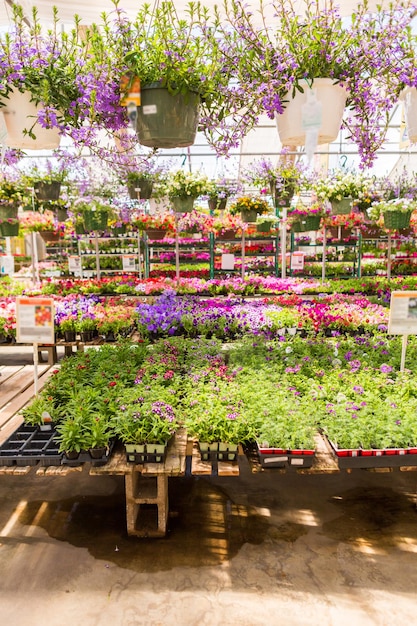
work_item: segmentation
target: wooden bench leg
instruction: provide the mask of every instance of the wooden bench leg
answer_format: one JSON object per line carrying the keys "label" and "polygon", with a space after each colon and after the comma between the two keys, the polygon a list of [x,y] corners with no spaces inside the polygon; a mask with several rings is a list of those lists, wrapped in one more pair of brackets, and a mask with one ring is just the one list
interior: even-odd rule
{"label": "wooden bench leg", "polygon": [[38,347],[38,360],[41,364],[45,362],[42,352],[47,352],[47,361],[48,365],[52,365],[58,362],[57,354],[57,350],[55,345],[51,345],[49,346],[44,346]]}
{"label": "wooden bench leg", "polygon": [[144,476],[133,468],[131,474],[126,475],[125,479],[126,499],[126,509],[127,529],[128,535],[140,537],[162,537],[166,535],[169,505],[168,502],[168,475],[162,474],[155,476]]}

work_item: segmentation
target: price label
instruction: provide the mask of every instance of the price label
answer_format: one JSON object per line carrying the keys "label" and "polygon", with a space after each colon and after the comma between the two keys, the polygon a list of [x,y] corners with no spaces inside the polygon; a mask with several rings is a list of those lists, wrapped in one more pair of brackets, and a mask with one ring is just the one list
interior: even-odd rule
{"label": "price label", "polygon": [[18,297],[16,300],[16,330],[17,342],[26,343],[43,343],[50,344],[54,343],[54,306],[52,298],[33,297]]}

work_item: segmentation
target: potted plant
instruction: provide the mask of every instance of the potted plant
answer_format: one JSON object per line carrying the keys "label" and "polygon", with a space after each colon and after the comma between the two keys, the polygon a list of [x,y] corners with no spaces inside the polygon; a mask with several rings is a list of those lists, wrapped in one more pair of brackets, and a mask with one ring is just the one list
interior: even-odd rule
{"label": "potted plant", "polygon": [[213,212],[217,210],[222,211],[226,209],[228,197],[235,196],[242,188],[242,184],[238,181],[229,180],[225,178],[221,178],[215,181],[210,181],[207,193],[209,210]]}
{"label": "potted plant", "polygon": [[179,422],[174,404],[174,399],[164,387],[154,384],[151,389],[147,386],[138,383],[135,389],[127,389],[119,396],[119,413],[114,419],[113,424],[114,432],[126,446],[127,460],[141,463],[146,462],[160,462],[164,461],[167,444],[179,426]]}
{"label": "potted plant", "polygon": [[330,201],[333,215],[348,214],[352,211],[352,205],[354,200],[360,199],[372,183],[370,179],[361,174],[356,174],[352,172],[345,172],[341,170],[336,170],[326,177],[322,177],[312,181],[309,185],[310,188],[315,194],[320,201]]}
{"label": "potted plant", "polygon": [[15,218],[5,218],[7,219],[0,218],[0,236],[5,237],[13,237],[18,236],[19,232],[19,220]]}
{"label": "potted plant", "polygon": [[243,222],[249,223],[257,221],[257,215],[260,215],[270,213],[271,209],[270,205],[263,197],[241,196],[230,206],[229,210],[231,215],[236,215],[240,213]]}
{"label": "potted plant", "polygon": [[289,156],[285,150],[281,155],[281,159],[275,167],[269,159],[265,158],[252,162],[243,175],[246,181],[260,187],[272,196],[276,208],[284,206],[289,206],[293,197],[299,190],[304,181],[304,171],[301,163],[294,163],[289,160]]}
{"label": "potted plant", "polygon": [[3,178],[0,181],[0,219],[7,219],[12,218],[17,219],[18,207],[27,202],[30,202],[30,194],[21,180],[16,181],[11,179]]}
{"label": "potted plant", "polygon": [[[266,111],[272,119],[276,116],[281,142],[288,146],[304,145],[307,125],[303,128],[303,106],[307,104],[312,114],[304,119],[318,131],[317,144],[328,143],[335,140],[339,132],[345,107],[349,111],[343,122],[357,146],[363,167],[371,165],[376,151],[385,137],[389,113],[396,104],[402,72],[393,72],[409,54],[409,27],[411,15],[405,4],[380,7],[370,13],[366,2],[358,4],[349,21],[341,16],[336,2],[329,1],[324,5],[308,0],[299,5],[286,0],[273,0],[272,5],[273,21],[268,13],[269,5],[262,5],[255,17],[242,0],[237,0],[227,5],[229,23],[225,28],[224,51],[230,63],[235,62],[236,83],[247,99],[246,106],[253,116]],[[227,38],[229,24],[239,34],[232,48]],[[296,115],[292,117],[292,104]]]}
{"label": "potted plant", "polygon": [[84,451],[88,449],[87,429],[86,430],[85,416],[78,416],[67,418],[59,423],[56,428],[57,433],[56,440],[59,444],[59,451],[64,452],[68,460],[74,460],[78,458],[81,451]]}
{"label": "potted plant", "polygon": [[172,172],[170,172],[164,182],[162,183],[166,194],[170,200],[173,206],[175,212],[182,213],[191,212],[196,198],[207,193],[209,186],[209,180],[204,174],[188,172],[182,169]]}
{"label": "potted plant", "polygon": [[23,182],[29,188],[33,188],[36,200],[40,202],[49,201],[58,201],[60,196],[61,186],[68,178],[68,170],[64,162],[59,160],[57,164],[48,159],[42,166],[36,163],[23,173]]}
{"label": "potted plant", "polygon": [[270,233],[272,228],[278,224],[278,219],[275,215],[271,214],[257,215],[256,222],[256,228],[258,232],[263,233]]}
{"label": "potted plant", "polygon": [[292,232],[307,232],[313,230],[318,230],[320,227],[321,219],[329,215],[331,210],[322,202],[312,202],[308,204],[303,204],[299,203],[291,208],[288,213],[289,222],[291,225]]}
{"label": "potted plant", "polygon": [[102,415],[92,414],[85,420],[85,431],[84,444],[85,448],[89,453],[92,459],[103,459],[109,451],[109,445],[111,440],[114,435],[108,418]]}
{"label": "potted plant", "polygon": [[408,198],[395,198],[387,201],[382,201],[372,204],[369,212],[370,218],[377,222],[382,218],[384,227],[391,230],[396,230],[409,227],[410,219],[413,212],[417,209],[417,204],[415,200]]}
{"label": "potted plant", "polygon": [[81,198],[74,202],[73,207],[73,212],[77,215],[82,217],[85,229],[88,232],[101,230],[105,230],[107,226],[109,218],[111,217],[114,211],[112,206],[108,204],[95,199]]}
{"label": "potted plant", "polygon": [[[117,39],[109,35],[107,49],[113,52],[117,60],[112,64],[118,67],[124,65],[132,80],[138,77],[141,85],[140,104],[137,108],[136,130],[141,144],[149,147],[170,148],[193,145],[198,125],[205,134],[211,144],[219,146],[219,150],[223,151],[235,143],[237,134],[241,137],[249,128],[248,117],[242,108],[244,101],[232,86],[233,67],[225,62],[219,39],[221,35],[220,22],[216,14],[210,15],[209,10],[198,2],[188,4],[186,15],[179,18],[173,2],[164,2],[156,6],[142,5],[133,23],[127,23],[124,15],[119,11],[116,19],[123,24],[123,29],[116,24],[116,29],[123,33],[123,38]],[[229,117],[233,112],[233,122]]]}

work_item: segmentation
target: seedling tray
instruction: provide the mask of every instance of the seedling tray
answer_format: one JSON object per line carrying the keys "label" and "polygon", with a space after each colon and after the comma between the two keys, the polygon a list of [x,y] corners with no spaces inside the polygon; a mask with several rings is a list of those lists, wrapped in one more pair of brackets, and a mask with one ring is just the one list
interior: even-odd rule
{"label": "seedling tray", "polygon": [[0,447],[0,466],[32,466],[38,464],[39,462],[43,465],[60,465],[63,454],[59,452],[58,445],[54,438],[56,433],[54,428],[44,431],[37,426],[20,425],[12,434]]}

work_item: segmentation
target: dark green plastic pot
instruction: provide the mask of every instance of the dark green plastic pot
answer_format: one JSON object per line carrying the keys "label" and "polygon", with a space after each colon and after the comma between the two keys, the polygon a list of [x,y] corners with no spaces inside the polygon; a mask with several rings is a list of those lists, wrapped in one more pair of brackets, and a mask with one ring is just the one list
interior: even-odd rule
{"label": "dark green plastic pot", "polygon": [[200,99],[199,95],[191,92],[185,96],[181,94],[171,95],[166,88],[162,87],[159,83],[153,83],[141,86],[141,104],[137,109],[136,131],[140,143],[146,147],[157,148],[168,148],[185,147],[193,145],[195,140],[199,116],[199,107]]}

